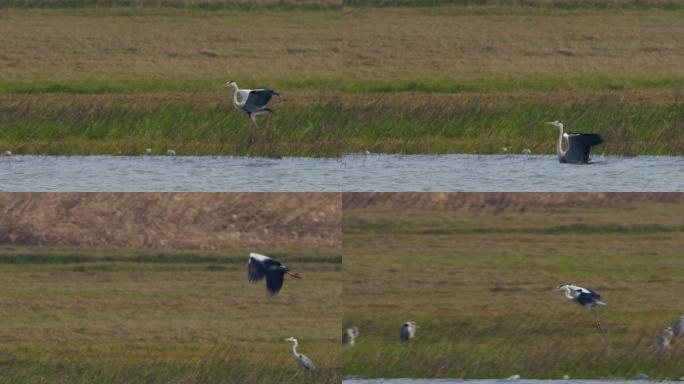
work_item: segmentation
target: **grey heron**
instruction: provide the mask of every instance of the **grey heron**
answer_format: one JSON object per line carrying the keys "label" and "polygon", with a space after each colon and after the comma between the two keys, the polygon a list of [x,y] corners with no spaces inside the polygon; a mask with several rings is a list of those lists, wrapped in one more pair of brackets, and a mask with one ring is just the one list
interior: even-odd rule
{"label": "grey heron", "polygon": [[409,340],[414,338],[417,327],[417,326],[415,321],[408,321],[401,326],[400,331],[400,340],[405,341],[409,341]]}
{"label": "grey heron", "polygon": [[342,337],[342,344],[348,344],[353,347],[355,343],[355,339],[359,336],[359,331],[358,327],[354,326],[353,327],[345,329],[343,332]]}
{"label": "grey heron", "polygon": [[659,338],[658,343],[658,350],[659,352],[663,352],[667,351],[670,347],[671,342],[674,335],[674,332],[672,328],[672,327],[667,326],[663,331],[663,332]]}
{"label": "grey heron", "polygon": [[265,277],[267,290],[273,296],[277,295],[283,285],[284,279],[284,275],[287,274],[295,278],[300,279],[301,278],[298,273],[293,273],[289,272],[289,268],[284,264],[267,256],[256,253],[250,253],[248,263],[248,281],[252,283],[257,283]]}
{"label": "grey heron", "polygon": [[257,116],[274,113],[272,109],[265,107],[273,95],[280,95],[272,89],[265,88],[263,89],[239,89],[237,83],[231,80],[225,83],[224,87],[233,87],[235,90],[233,97],[233,105],[239,110],[245,113],[249,117],[250,117],[256,127],[259,128],[256,120]]}
{"label": "grey heron", "polygon": [[682,316],[675,322],[674,329],[674,335],[679,336],[680,336],[684,335],[684,316]]}
{"label": "grey heron", "polygon": [[303,368],[307,370],[316,370],[316,367],[311,359],[303,354],[297,352],[298,340],[294,336],[284,340],[293,342],[292,350],[295,358],[299,365]]}
{"label": "grey heron", "polygon": [[[603,141],[602,137],[597,134],[592,134],[565,132],[563,130],[564,124],[558,121],[554,121],[546,123],[557,127],[559,130],[559,135],[557,143],[557,155],[560,163],[565,163],[580,164],[589,162],[589,155],[591,147],[602,143]],[[567,148],[566,150],[561,149],[563,140],[565,140]]]}
{"label": "grey heron", "polygon": [[602,328],[598,312],[595,311],[594,307],[599,306],[606,306],[608,305],[601,300],[601,296],[597,293],[591,290],[570,284],[560,285],[554,290],[564,292],[564,298],[568,301],[570,301],[589,309],[594,313],[595,323],[596,327],[599,332],[602,332]]}

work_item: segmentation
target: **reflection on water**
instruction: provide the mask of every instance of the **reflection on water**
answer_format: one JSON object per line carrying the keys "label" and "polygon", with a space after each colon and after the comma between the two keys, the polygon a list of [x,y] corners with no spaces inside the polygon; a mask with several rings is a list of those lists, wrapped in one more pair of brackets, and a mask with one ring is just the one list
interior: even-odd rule
{"label": "reflection on water", "polygon": [[341,172],[339,159],[306,158],[285,158],[281,159],[236,157],[133,157],[111,156],[15,156],[10,159],[0,159],[0,190],[5,191],[230,191],[340,191]]}
{"label": "reflection on water", "polygon": [[348,155],[341,158],[302,158],[198,157],[46,156],[18,156],[0,159],[0,190],[5,191],[315,191],[684,191],[684,157],[649,156],[631,157],[603,157],[588,165],[559,164],[554,156],[494,155]]}
{"label": "reflection on water", "polygon": [[[434,384],[457,383],[480,384],[501,384],[505,383],[512,384],[640,384],[651,383],[650,381],[638,380],[480,380],[440,379],[411,379],[407,378],[403,379],[368,379],[346,378],[341,383],[350,384]],[[657,383],[664,383],[668,384],[681,383],[681,381],[660,381]]]}
{"label": "reflection on water", "polygon": [[594,163],[584,165],[560,164],[555,156],[495,155],[351,155],[343,158],[343,178],[345,191],[551,191],[684,191],[684,157],[655,156],[621,157],[608,156],[596,158]]}

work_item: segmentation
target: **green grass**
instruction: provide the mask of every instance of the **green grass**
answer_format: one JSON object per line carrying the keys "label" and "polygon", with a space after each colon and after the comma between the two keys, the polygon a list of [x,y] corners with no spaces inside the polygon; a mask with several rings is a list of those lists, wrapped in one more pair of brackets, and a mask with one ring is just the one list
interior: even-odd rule
{"label": "green grass", "polygon": [[[272,298],[266,294],[263,284],[253,285],[246,282],[244,260],[247,249],[227,249],[219,251],[177,250],[132,250],[50,247],[5,247],[0,247],[0,292],[0,383],[180,383],[197,382],[292,383],[336,383],[340,382],[339,337],[341,274],[341,259],[334,249],[281,248],[268,250],[302,275],[302,280],[288,281],[278,297]],[[300,337],[300,350],[310,356],[320,369],[313,373],[302,372],[291,354],[290,344],[282,339],[293,335]]]}
{"label": "green grass", "polygon": [[601,134],[606,142],[593,151],[614,155],[684,155],[684,139],[681,134],[684,129],[684,104],[658,105],[614,105],[592,101],[569,103],[511,101],[503,104],[481,101],[447,103],[434,96],[431,104],[428,95],[413,95],[416,102],[406,99],[406,105],[387,104],[381,101],[345,108],[348,128],[342,131],[340,137],[343,152],[362,152],[366,150],[376,153],[478,153],[482,154],[501,153],[504,146],[511,153],[520,153],[526,147],[536,154],[554,154],[558,132],[544,123],[558,119],[566,123],[566,130],[573,132],[592,132]]}
{"label": "green grass", "polygon": [[[566,374],[573,378],[630,379],[645,371],[652,379],[675,379],[684,375],[681,359],[684,355],[684,342],[677,338],[670,353],[658,356],[654,347],[661,330],[682,315],[676,287],[684,282],[682,250],[684,230],[681,226],[682,204],[639,203],[605,208],[578,202],[574,208],[506,208],[492,212],[488,207],[445,209],[439,205],[421,207],[353,209],[345,211],[343,229],[344,283],[344,326],[357,325],[362,333],[355,346],[343,351],[343,374],[364,377],[411,377],[502,378],[517,374],[525,378],[557,379]],[[596,289],[609,306],[599,309],[605,332],[597,334],[590,311],[564,301],[552,288],[565,282]],[[399,325],[413,319],[419,326],[415,340],[408,343],[399,342]],[[557,230],[562,222],[565,230]]]}
{"label": "green grass", "polygon": [[382,7],[423,7],[446,6],[510,6],[552,9],[574,10],[579,9],[604,10],[618,9],[635,10],[653,9],[674,10],[684,9],[684,5],[680,2],[671,0],[656,0],[652,1],[636,0],[619,0],[615,1],[605,0],[343,0],[344,6],[357,7],[361,6]]}

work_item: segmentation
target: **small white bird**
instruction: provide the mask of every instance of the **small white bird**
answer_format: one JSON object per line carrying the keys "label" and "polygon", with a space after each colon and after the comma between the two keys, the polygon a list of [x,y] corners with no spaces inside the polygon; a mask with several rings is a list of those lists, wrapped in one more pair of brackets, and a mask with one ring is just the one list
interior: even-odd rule
{"label": "small white bird", "polygon": [[316,370],[316,367],[311,359],[303,354],[297,352],[298,340],[293,336],[284,340],[293,342],[292,350],[295,358],[299,365],[303,368],[307,370]]}
{"label": "small white bird", "polygon": [[522,151],[523,154],[527,155],[528,159],[531,156],[532,152],[530,149],[526,148],[525,147]]}
{"label": "small white bird", "polygon": [[176,156],[176,154],[175,150],[171,149],[168,149],[166,153],[168,157],[169,156]]}
{"label": "small white bird", "polygon": [[684,335],[684,316],[681,316],[675,323],[674,328],[674,332],[675,336],[680,336]]}
{"label": "small white bird", "polygon": [[4,157],[10,157],[12,156],[12,152],[10,150],[6,150],[4,153]]}
{"label": "small white bird", "polygon": [[353,347],[355,343],[355,339],[359,336],[359,331],[358,327],[354,326],[353,327],[345,329],[343,332],[342,337],[342,344],[348,344]]}
{"label": "small white bird", "polygon": [[659,338],[658,343],[658,350],[659,352],[663,352],[667,351],[670,347],[671,342],[674,335],[674,333],[672,327],[667,326],[663,331],[663,332]]}
{"label": "small white bird", "polygon": [[266,107],[267,104],[273,95],[278,95],[280,94],[271,89],[266,88],[262,89],[239,89],[237,83],[231,80],[225,83],[224,87],[233,87],[235,90],[233,97],[233,105],[239,110],[245,113],[249,117],[250,117],[256,127],[259,128],[256,121],[257,116],[274,113],[274,111]]}
{"label": "small white bird", "polygon": [[405,323],[401,326],[400,333],[400,340],[405,341],[409,341],[409,340],[414,338],[417,327],[416,322],[414,321],[409,321]]}

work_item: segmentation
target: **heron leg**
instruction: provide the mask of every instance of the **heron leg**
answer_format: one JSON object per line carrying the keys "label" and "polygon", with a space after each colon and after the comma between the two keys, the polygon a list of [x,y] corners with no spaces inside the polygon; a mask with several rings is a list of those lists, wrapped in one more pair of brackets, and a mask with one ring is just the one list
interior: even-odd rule
{"label": "heron leg", "polygon": [[591,309],[594,314],[595,324],[598,332],[601,333],[603,330],[601,324],[599,315],[597,311],[593,308]]}

